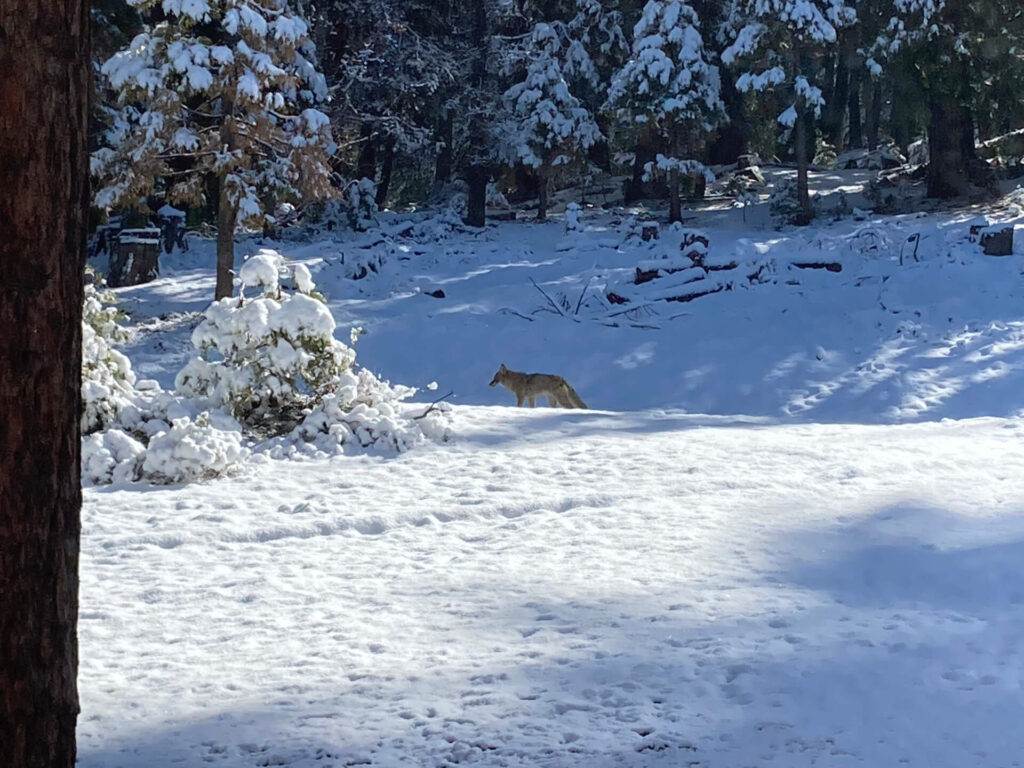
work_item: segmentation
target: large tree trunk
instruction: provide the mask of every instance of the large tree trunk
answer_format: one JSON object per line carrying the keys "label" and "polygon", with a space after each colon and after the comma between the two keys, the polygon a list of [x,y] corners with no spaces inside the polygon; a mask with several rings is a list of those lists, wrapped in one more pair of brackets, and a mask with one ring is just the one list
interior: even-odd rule
{"label": "large tree trunk", "polygon": [[[929,197],[946,199],[964,194],[967,186],[967,142],[965,138],[965,123],[970,121],[970,116],[954,96],[943,94],[933,94],[930,100],[929,149],[929,160],[927,180],[927,193]],[[970,147],[973,153],[973,122]]]}
{"label": "large tree trunk", "polygon": [[635,147],[633,170],[631,181],[627,183],[624,193],[625,202],[633,202],[646,197],[648,185],[644,181],[645,167],[647,163],[655,160],[657,152],[655,144],[648,127],[644,126],[639,131]]}
{"label": "large tree trunk", "polygon": [[0,198],[0,258],[4,279],[0,308],[0,763],[6,768],[73,768],[76,759],[78,566],[80,531],[80,450],[81,322],[88,186],[87,124],[89,83],[89,6],[85,0],[3,0],[0,4],[0,178],[5,186]]}

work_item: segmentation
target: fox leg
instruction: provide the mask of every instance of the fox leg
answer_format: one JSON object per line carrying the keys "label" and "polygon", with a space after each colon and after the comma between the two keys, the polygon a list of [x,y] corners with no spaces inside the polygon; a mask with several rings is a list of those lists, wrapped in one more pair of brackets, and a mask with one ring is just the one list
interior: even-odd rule
{"label": "fox leg", "polygon": [[547,395],[548,407],[556,407],[560,402],[553,393]]}
{"label": "fox leg", "polygon": [[517,407],[522,407],[522,406],[524,402],[524,397],[521,395],[517,393],[516,395],[517,399]]}
{"label": "fox leg", "polygon": [[528,396],[528,399],[530,407],[533,408],[536,406],[535,397],[536,396]]}

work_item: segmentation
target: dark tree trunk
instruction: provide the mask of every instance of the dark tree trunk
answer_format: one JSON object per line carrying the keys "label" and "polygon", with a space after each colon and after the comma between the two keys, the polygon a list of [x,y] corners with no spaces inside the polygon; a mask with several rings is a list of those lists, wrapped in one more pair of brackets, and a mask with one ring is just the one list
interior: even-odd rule
{"label": "dark tree trunk", "polygon": [[383,209],[386,201],[392,177],[394,162],[396,141],[394,136],[389,136],[385,144],[382,161],[380,181],[377,186],[375,200],[378,208]]}
{"label": "dark tree trunk", "polygon": [[454,123],[452,110],[445,109],[439,121],[436,134],[436,140],[439,148],[435,163],[434,185],[438,191],[451,180],[453,165],[453,135]]}
{"label": "dark tree trunk", "polygon": [[89,44],[89,4],[83,0],[3,0],[0,4],[0,169],[5,191],[0,196],[0,259],[4,280],[0,309],[0,763],[6,768],[73,768],[76,759],[78,566],[80,533],[80,451],[81,323],[88,188],[87,122],[90,81]]}
{"label": "dark tree trunk", "polygon": [[[966,169],[968,157],[965,153],[965,122],[971,119],[955,97],[944,94],[933,94],[930,99],[929,150],[929,160],[927,180],[927,193],[929,197],[946,199],[961,195],[966,191],[967,179]],[[970,147],[973,153],[973,124],[972,122]]]}
{"label": "dark tree trunk", "polygon": [[800,208],[795,223],[799,225],[808,225],[813,218],[809,196],[808,172],[809,168],[807,118],[804,112],[803,98],[800,97],[797,104],[798,114],[795,122],[794,133],[797,167],[797,195]]}
{"label": "dark tree trunk", "polygon": [[706,197],[707,185],[707,180],[702,173],[692,175],[692,197],[696,200],[701,200]]}
{"label": "dark tree trunk", "polygon": [[362,122],[360,129],[360,148],[357,162],[356,179],[366,178],[376,182],[377,161],[376,144],[372,123]]}
{"label": "dark tree trunk", "polygon": [[881,80],[874,79],[869,90],[868,102],[866,106],[866,122],[867,144],[869,148],[874,149],[879,145],[882,110],[884,99]]}
{"label": "dark tree trunk", "polygon": [[215,299],[220,299],[231,296],[233,292],[233,281],[234,235],[237,219],[237,212],[235,207],[229,199],[227,185],[222,175],[219,185],[220,190],[217,217],[216,281],[215,292]]}
{"label": "dark tree trunk", "polygon": [[845,146],[847,114],[849,108],[850,96],[851,64],[855,65],[856,56],[854,31],[848,29],[841,32],[841,44],[836,66],[835,87],[832,96],[828,103],[829,118],[828,125],[828,141],[837,151],[841,152]]}
{"label": "dark tree trunk", "polygon": [[682,174],[678,168],[672,168],[669,172],[669,214],[668,219],[669,223],[678,222],[682,220],[681,210],[680,189],[681,183],[680,179]]}
{"label": "dark tree trunk", "polygon": [[466,180],[468,185],[466,225],[481,227],[485,226],[486,220],[486,189],[490,176],[488,169],[483,166],[470,166],[466,173]]}
{"label": "dark tree trunk", "polygon": [[[233,295],[233,279],[234,235],[237,217],[237,208],[230,198],[228,186],[226,182],[227,170],[219,172],[218,184],[217,237],[215,299],[218,300]],[[225,118],[220,129],[220,144],[231,152],[235,147],[235,138],[233,126],[233,101],[227,89],[222,96],[222,108]]]}
{"label": "dark tree trunk", "polygon": [[549,198],[550,182],[548,169],[541,167],[538,171],[538,202],[537,221],[546,221],[549,203]]}
{"label": "dark tree trunk", "polygon": [[647,186],[643,180],[646,164],[655,160],[657,149],[648,129],[644,126],[639,133],[635,148],[632,178],[626,187],[624,196],[626,202],[632,202],[646,197]]}
{"label": "dark tree trunk", "polygon": [[849,127],[847,139],[849,148],[860,148],[864,146],[861,110],[861,92],[863,84],[862,67],[858,65],[852,68],[850,72],[848,88],[848,106],[847,110]]}

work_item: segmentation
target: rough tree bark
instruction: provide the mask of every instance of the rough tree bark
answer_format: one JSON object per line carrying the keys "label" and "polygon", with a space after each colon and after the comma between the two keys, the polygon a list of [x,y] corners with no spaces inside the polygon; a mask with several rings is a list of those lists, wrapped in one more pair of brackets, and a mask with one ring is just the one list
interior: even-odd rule
{"label": "rough tree bark", "polygon": [[78,563],[80,524],[80,403],[82,287],[88,190],[86,138],[89,88],[89,10],[87,0],[0,0],[0,151],[0,176],[5,188],[0,197],[0,266],[5,280],[0,302],[0,595],[0,762],[6,768],[73,768],[76,756]]}
{"label": "rough tree bark", "polygon": [[[929,149],[929,159],[927,181],[927,195],[934,198],[950,198],[964,194],[967,188],[968,143],[965,139],[965,124],[970,122],[970,116],[954,96],[943,94],[933,94],[930,100]],[[971,128],[970,152],[973,152],[973,122]]]}
{"label": "rough tree bark", "polygon": [[[217,252],[215,296],[217,300],[231,296],[233,292],[234,238],[237,216],[237,209],[230,199],[228,187],[226,180],[228,168],[218,173]],[[224,118],[220,131],[221,145],[231,151],[236,147],[232,119],[233,101],[229,93],[230,89],[226,89],[221,98]]]}

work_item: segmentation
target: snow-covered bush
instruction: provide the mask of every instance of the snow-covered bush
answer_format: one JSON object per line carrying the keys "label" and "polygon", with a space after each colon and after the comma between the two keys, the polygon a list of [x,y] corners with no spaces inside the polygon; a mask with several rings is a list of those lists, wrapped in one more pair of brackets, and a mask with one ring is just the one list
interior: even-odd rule
{"label": "snow-covered bush", "polygon": [[[778,225],[801,223],[806,213],[799,202],[796,179],[787,175],[779,179],[773,186],[768,200],[770,212]],[[816,213],[816,196],[810,199],[811,213],[813,217]]]}
{"label": "snow-covered bush", "polygon": [[582,210],[578,203],[571,202],[566,205],[565,218],[565,224],[566,232],[573,232],[582,231],[584,227],[581,220],[582,214]]}
{"label": "snow-covered bush", "polygon": [[105,431],[88,435],[83,438],[81,463],[83,481],[94,484],[104,484],[135,481],[139,478],[142,464],[146,451],[145,446],[122,429],[112,428]]}
{"label": "snow-covered bush", "polygon": [[166,483],[178,483],[211,478],[225,474],[249,454],[243,444],[241,430],[227,428],[222,417],[218,426],[210,413],[202,412],[194,419],[184,418],[173,420],[169,430],[158,432],[150,441],[141,464],[141,472],[148,480]]}
{"label": "snow-covered bush", "polygon": [[326,395],[293,432],[292,437],[311,443],[319,450],[333,452],[346,446],[362,448],[379,448],[401,452],[411,447],[425,437],[440,441],[446,438],[448,418],[447,408],[435,406],[432,410],[411,416],[400,402],[416,393],[414,388],[392,385],[379,379],[365,369],[357,371],[350,369],[341,376],[340,387],[333,393]]}
{"label": "snow-covered bush", "polygon": [[437,433],[444,409],[438,409],[423,419],[413,419],[398,404],[416,390],[388,385],[365,370],[354,370],[355,352],[334,337],[335,321],[325,303],[313,295],[314,284],[307,270],[296,268],[297,293],[289,293],[273,282],[279,273],[274,252],[263,252],[249,260],[256,265],[239,273],[244,287],[251,279],[262,288],[264,295],[253,300],[242,297],[219,300],[206,310],[203,322],[193,331],[192,342],[200,353],[180,371],[175,381],[179,393],[231,412],[247,430],[258,436],[288,435],[284,444],[300,441],[313,442],[322,450],[336,450],[339,446],[380,447],[402,450],[426,435]]}
{"label": "snow-covered bush", "polygon": [[348,225],[354,230],[362,232],[372,228],[378,224],[377,219],[378,207],[376,201],[376,190],[374,182],[366,177],[349,183],[345,191],[347,206]]}
{"label": "snow-covered bush", "polygon": [[130,407],[135,381],[135,375],[126,356],[112,347],[111,343],[127,340],[127,330],[117,324],[118,312],[115,308],[103,305],[103,300],[113,298],[100,293],[93,284],[86,284],[83,308],[82,337],[83,350],[81,394],[82,402],[81,428],[84,435],[92,433],[117,420],[123,409]]}
{"label": "snow-covered bush", "polygon": [[[240,272],[244,287],[251,279],[264,290],[264,296],[249,300],[243,297],[222,299],[210,305],[192,336],[193,344],[199,352],[177,375],[175,386],[182,395],[207,398],[214,407],[224,407],[250,428],[265,434],[280,434],[298,421],[302,413],[338,387],[341,375],[352,365],[355,356],[353,350],[333,338],[335,322],[326,304],[308,293],[284,294],[277,283],[277,270],[272,268],[276,254],[264,251],[246,263],[256,262],[250,273]],[[312,279],[305,286],[312,290]]]}

